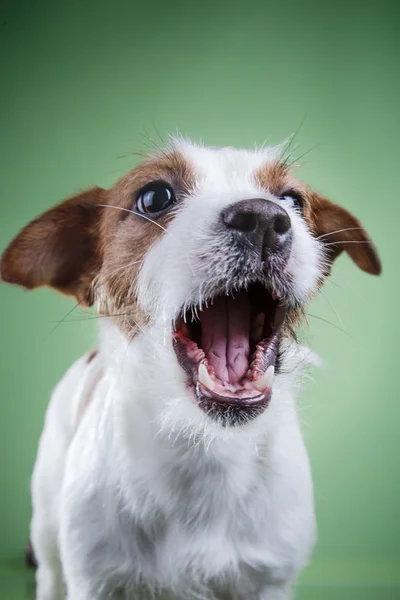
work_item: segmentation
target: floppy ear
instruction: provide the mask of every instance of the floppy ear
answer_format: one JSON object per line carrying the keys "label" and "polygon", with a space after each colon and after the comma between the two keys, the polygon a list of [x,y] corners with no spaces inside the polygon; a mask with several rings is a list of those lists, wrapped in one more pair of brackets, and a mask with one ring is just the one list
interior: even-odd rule
{"label": "floppy ear", "polygon": [[92,282],[99,270],[101,263],[99,240],[100,209],[97,205],[105,202],[105,190],[95,187],[69,199],[49,210],[31,222],[18,234],[5,251],[0,262],[0,276],[3,281],[32,289],[46,285],[54,288],[62,293],[75,296],[81,302],[88,305],[93,304]]}
{"label": "floppy ear", "polygon": [[321,242],[325,245],[327,256],[330,262],[333,262],[342,251],[346,251],[358,267],[368,273],[375,275],[379,275],[381,271],[381,263],[376,249],[372,241],[358,219],[345,209],[323,198],[318,197],[313,208],[314,229]]}

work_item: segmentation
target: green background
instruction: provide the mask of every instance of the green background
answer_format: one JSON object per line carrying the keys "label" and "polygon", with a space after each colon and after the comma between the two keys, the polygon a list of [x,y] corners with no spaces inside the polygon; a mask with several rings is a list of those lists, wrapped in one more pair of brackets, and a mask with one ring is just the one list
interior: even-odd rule
{"label": "green background", "polygon": [[[212,145],[252,146],[255,141],[278,143],[300,127],[298,155],[308,151],[300,175],[328,197],[352,210],[361,219],[379,248],[385,272],[377,279],[358,271],[348,258],[340,257],[323,295],[313,306],[304,338],[325,360],[301,394],[301,417],[315,477],[319,540],[311,567],[305,571],[299,591],[299,599],[400,599],[400,488],[398,434],[400,411],[398,395],[398,226],[400,216],[397,179],[399,127],[399,24],[397,2],[315,2],[291,1],[208,2],[48,1],[6,3],[0,10],[0,240],[2,248],[28,220],[65,197],[92,184],[109,185],[138,161],[134,151],[144,151],[170,132],[178,131]],[[73,307],[75,303],[46,290],[29,293],[3,285],[0,289],[1,333],[0,391],[0,597],[9,600],[32,597],[32,578],[21,566],[30,515],[29,478],[50,390],[76,356],[96,343],[95,321]]]}

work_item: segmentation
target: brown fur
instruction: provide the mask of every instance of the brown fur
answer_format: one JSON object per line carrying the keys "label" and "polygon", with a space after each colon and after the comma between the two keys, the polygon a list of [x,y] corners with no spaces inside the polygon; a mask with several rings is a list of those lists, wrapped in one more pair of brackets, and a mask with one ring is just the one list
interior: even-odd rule
{"label": "brown fur", "polygon": [[279,196],[284,189],[288,189],[288,179],[290,176],[290,172],[282,162],[278,161],[268,161],[255,173],[254,178],[257,184],[262,188],[269,191],[271,194]]}
{"label": "brown fur", "polygon": [[[133,333],[147,322],[147,318],[138,307],[135,299],[134,288],[141,264],[148,250],[163,233],[175,212],[168,213],[153,223],[147,218],[131,214],[139,190],[148,182],[162,179],[170,184],[178,196],[189,195],[195,184],[195,178],[190,166],[179,152],[168,152],[154,158],[149,158],[121,179],[108,191],[96,187],[73,197],[46,212],[26,226],[11,243],[2,256],[0,264],[1,279],[32,289],[39,286],[48,285],[66,294],[75,295],[80,303],[91,305],[96,297],[99,301],[99,311],[118,320],[119,326],[126,332]],[[326,244],[328,261],[326,275],[332,262],[342,251],[346,251],[360,268],[372,274],[380,274],[381,266],[376,250],[360,222],[347,211],[314,193],[307,185],[296,179],[283,162],[267,162],[254,176],[260,186],[278,196],[290,190],[296,190],[304,199],[303,213],[311,231]]]}
{"label": "brown fur", "polygon": [[311,218],[313,230],[317,236],[322,236],[320,241],[326,245],[327,256],[331,264],[338,257],[341,252],[346,251],[358,267],[370,274],[377,275],[381,274],[381,262],[375,246],[360,222],[349,212],[345,209],[319,196],[314,194],[312,200],[312,214]]}
{"label": "brown fur", "polygon": [[138,190],[150,181],[163,179],[168,182],[178,194],[188,194],[194,185],[194,177],[190,167],[179,152],[172,152],[156,158],[149,158],[117,182],[109,191],[97,187],[72,197],[46,212],[27,225],[11,243],[2,256],[0,264],[0,273],[3,281],[20,285],[28,289],[47,285],[69,295],[75,295],[81,304],[92,305],[97,294],[100,299],[100,310],[102,314],[118,316],[125,329],[131,330],[136,324],[144,324],[146,318],[135,305],[132,289],[140,267],[140,263],[149,248],[163,233],[163,229],[171,219],[171,215],[162,216],[155,224],[139,216],[130,214]]}
{"label": "brown fur", "polygon": [[256,174],[257,183],[273,194],[279,196],[289,190],[294,190],[300,194],[304,200],[303,214],[313,234],[318,237],[322,236],[320,240],[326,247],[327,265],[326,274],[329,274],[331,264],[341,252],[346,251],[359,268],[371,274],[378,275],[381,271],[381,263],[376,248],[360,222],[348,211],[313,192],[309,186],[294,177],[293,173],[281,162],[266,163]]}
{"label": "brown fur", "polygon": [[194,176],[190,167],[180,153],[174,152],[145,162],[122,178],[109,192],[108,205],[115,208],[106,208],[104,212],[101,226],[103,250],[103,260],[101,269],[95,283],[97,297],[100,299],[100,312],[106,314],[119,315],[119,324],[125,331],[130,331],[137,326],[144,326],[147,318],[137,306],[134,295],[134,286],[143,260],[150,247],[164,234],[163,230],[173,217],[169,214],[159,217],[154,224],[147,218],[131,215],[125,210],[118,210],[118,208],[132,210],[136,192],[150,181],[163,180],[169,183],[178,195],[190,193],[194,185]]}
{"label": "brown fur", "polygon": [[91,293],[91,283],[100,266],[99,245],[99,226],[100,212],[97,205],[103,202],[106,196],[106,191],[96,187],[65,201],[41,215],[25,227],[10,244],[2,256],[0,264],[0,274],[3,281],[20,285],[28,289],[46,285],[53,287],[63,293],[76,296],[79,302],[90,305],[93,301]]}

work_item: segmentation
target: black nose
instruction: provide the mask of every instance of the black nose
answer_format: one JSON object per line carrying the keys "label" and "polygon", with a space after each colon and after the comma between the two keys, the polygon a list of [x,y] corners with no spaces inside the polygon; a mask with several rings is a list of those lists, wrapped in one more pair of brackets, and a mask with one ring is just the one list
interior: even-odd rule
{"label": "black nose", "polygon": [[225,208],[221,214],[224,224],[230,229],[236,230],[242,234],[254,245],[262,250],[263,259],[265,254],[269,251],[277,252],[287,246],[291,240],[291,222],[288,213],[280,206],[276,203],[268,200],[260,199],[249,199],[234,203]]}

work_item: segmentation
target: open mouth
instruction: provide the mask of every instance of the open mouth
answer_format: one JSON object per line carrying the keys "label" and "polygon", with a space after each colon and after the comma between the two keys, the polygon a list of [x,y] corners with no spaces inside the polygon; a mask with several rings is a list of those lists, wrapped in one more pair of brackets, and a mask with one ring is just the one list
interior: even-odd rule
{"label": "open mouth", "polygon": [[276,297],[270,293],[260,284],[252,284],[245,290],[215,297],[208,305],[201,310],[188,311],[176,320],[173,342],[178,361],[187,374],[190,385],[194,387],[197,400],[202,409],[210,415],[219,417],[223,424],[247,421],[264,410],[270,400],[277,356],[280,330],[285,314],[285,310]]}

